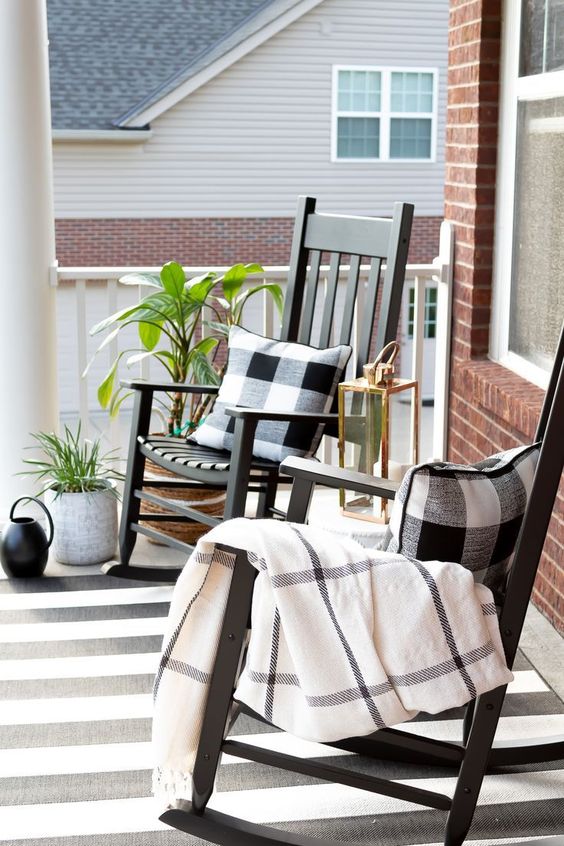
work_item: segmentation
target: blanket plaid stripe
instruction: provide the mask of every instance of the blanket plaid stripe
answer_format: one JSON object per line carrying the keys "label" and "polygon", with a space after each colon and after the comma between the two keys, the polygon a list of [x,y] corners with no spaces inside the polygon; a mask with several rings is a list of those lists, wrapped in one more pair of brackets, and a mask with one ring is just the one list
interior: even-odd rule
{"label": "blanket plaid stripe", "polygon": [[512,679],[504,658],[492,594],[484,585],[474,583],[471,573],[457,564],[433,561],[422,563],[390,552],[368,551],[354,541],[315,528],[274,521],[235,519],[216,527],[198,543],[175,588],[159,671],[155,683],[153,734],[155,758],[154,791],[167,802],[190,797],[192,772],[210,679],[232,575],[234,556],[216,548],[216,543],[243,549],[258,572],[253,595],[251,636],[234,696],[273,724],[302,738],[323,742],[372,733],[376,729],[401,723],[421,712],[436,713],[457,706]]}

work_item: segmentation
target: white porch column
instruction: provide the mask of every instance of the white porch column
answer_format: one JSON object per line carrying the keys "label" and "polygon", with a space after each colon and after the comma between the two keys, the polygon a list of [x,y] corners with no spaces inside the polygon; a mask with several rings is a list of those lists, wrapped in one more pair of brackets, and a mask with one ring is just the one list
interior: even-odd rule
{"label": "white porch column", "polygon": [[12,500],[35,487],[29,479],[13,475],[22,469],[23,448],[31,443],[30,432],[56,429],[58,420],[58,405],[56,369],[55,289],[49,286],[49,268],[55,257],[54,217],[52,181],[51,127],[46,8],[45,0],[0,0],[0,366],[0,520],[6,519]]}

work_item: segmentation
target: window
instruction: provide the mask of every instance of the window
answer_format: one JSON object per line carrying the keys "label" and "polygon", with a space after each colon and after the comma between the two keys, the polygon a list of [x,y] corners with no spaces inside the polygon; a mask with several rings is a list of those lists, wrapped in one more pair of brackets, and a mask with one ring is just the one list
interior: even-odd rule
{"label": "window", "polygon": [[[424,333],[424,339],[434,339],[436,335],[437,309],[437,287],[426,287],[425,292]],[[415,287],[409,288],[407,338],[412,340],[414,333]]]}
{"label": "window", "polygon": [[437,75],[435,70],[346,67],[334,67],[333,161],[433,161],[435,153],[434,147],[436,116],[436,89]]}
{"label": "window", "polygon": [[496,258],[491,356],[540,386],[546,386],[564,313],[564,286],[562,282],[564,263],[564,79],[564,0],[523,0],[521,15],[518,3],[508,4],[503,62],[496,223]]}

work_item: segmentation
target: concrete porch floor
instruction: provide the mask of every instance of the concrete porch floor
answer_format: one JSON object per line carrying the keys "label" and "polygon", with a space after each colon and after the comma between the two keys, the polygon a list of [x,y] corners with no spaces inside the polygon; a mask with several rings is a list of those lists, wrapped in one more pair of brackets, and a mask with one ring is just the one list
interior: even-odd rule
{"label": "concrete porch floor", "polygon": [[[564,640],[540,612],[530,603],[520,643],[521,650],[538,672],[564,703]],[[367,524],[363,521],[341,517],[338,511],[338,495],[336,491],[319,489],[314,496],[310,513],[310,522],[319,524],[338,523],[340,532],[347,531],[349,523],[352,531],[365,528]],[[139,535],[133,558],[135,564],[157,564],[163,566],[181,566],[187,557],[182,551],[151,543],[145,538]],[[75,566],[59,564],[51,554],[44,576],[70,576],[100,573],[100,565],[84,566]],[[277,504],[283,509],[288,499],[288,491],[282,489]],[[7,577],[0,568],[0,578]],[[250,508],[254,507],[251,501]]]}

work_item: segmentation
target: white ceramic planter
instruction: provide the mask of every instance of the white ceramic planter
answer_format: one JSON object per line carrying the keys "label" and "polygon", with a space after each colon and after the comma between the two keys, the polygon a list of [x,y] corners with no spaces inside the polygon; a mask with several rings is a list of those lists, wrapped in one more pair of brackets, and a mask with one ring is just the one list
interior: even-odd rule
{"label": "white ceramic planter", "polygon": [[101,563],[112,558],[116,551],[118,527],[117,506],[117,498],[109,491],[97,491],[89,493],[65,493],[55,499],[53,493],[47,492],[45,496],[47,505],[51,512],[55,526],[53,548],[56,560],[63,564],[84,565]]}

